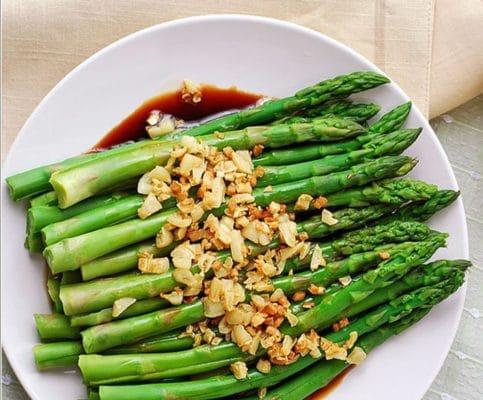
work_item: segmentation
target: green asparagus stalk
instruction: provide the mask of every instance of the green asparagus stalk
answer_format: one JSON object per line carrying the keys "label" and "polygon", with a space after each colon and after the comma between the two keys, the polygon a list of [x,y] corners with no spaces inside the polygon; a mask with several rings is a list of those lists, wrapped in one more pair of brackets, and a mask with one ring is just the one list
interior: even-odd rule
{"label": "green asparagus stalk", "polygon": [[135,343],[141,340],[157,334],[161,334],[201,320],[204,316],[202,303],[198,301],[190,304],[185,304],[167,309],[104,324],[88,328],[81,332],[83,346],[86,353],[97,353],[121,345]]}
{"label": "green asparagus stalk", "polygon": [[[378,226],[377,229],[371,227],[352,232],[350,240],[346,241],[342,238],[325,244],[313,244],[308,256],[301,260],[298,258],[287,260],[285,269],[294,271],[309,264],[313,248],[317,245],[321,248],[321,252],[326,261],[335,261],[335,257],[344,253],[351,254],[361,252],[368,252],[383,244],[403,242],[411,240],[422,240],[428,237],[430,230],[423,224],[415,222],[398,222]],[[93,326],[113,320],[112,315],[112,309],[110,307],[97,312],[72,316],[70,322],[72,326]],[[163,302],[157,299],[139,300],[119,317],[122,318],[142,314],[159,309],[164,308]],[[312,280],[304,275],[298,275],[292,278],[298,280],[296,285],[301,285],[304,280],[306,284],[313,282],[317,283],[328,275],[319,273]],[[354,260],[354,264],[358,263],[363,265],[373,258],[378,259],[377,255],[379,251],[362,256],[360,260]],[[344,269],[344,262],[334,263],[334,270],[340,266],[340,277],[348,272]],[[264,251],[254,247],[252,254],[256,254]]]}
{"label": "green asparagus stalk", "polygon": [[50,206],[54,206],[57,205],[57,196],[54,190],[47,192],[32,198],[30,201],[30,207]]}
{"label": "green asparagus stalk", "polygon": [[[173,289],[176,284],[170,273],[161,275],[147,275],[133,274],[70,285],[61,287],[60,296],[66,314],[70,315],[94,312],[111,306],[116,299],[124,297],[132,297],[139,300],[154,296]],[[338,220],[337,224],[331,225],[324,224],[319,217],[310,218],[306,221],[298,224],[299,230],[305,232],[312,238],[321,238],[342,230],[352,229],[388,214],[394,210],[394,206],[388,205],[377,205],[359,209],[343,209],[333,213],[334,218]],[[251,256],[256,254],[256,248],[252,248]],[[274,241],[271,246],[277,246],[278,242]],[[264,250],[260,247],[259,251]]]}
{"label": "green asparagus stalk", "polygon": [[[40,370],[78,366],[78,356],[85,353],[81,341],[66,341],[64,342],[56,342],[39,344],[34,347],[34,356],[38,370]],[[132,345],[118,347],[109,350],[104,354],[122,354],[172,352],[189,349],[193,347],[193,339],[190,337],[179,337],[181,331],[169,332],[169,333],[146,339]]]}
{"label": "green asparagus stalk", "polygon": [[[300,400],[306,398],[313,393],[329,384],[334,379],[351,365],[341,360],[321,360],[314,365],[308,368],[300,375],[296,376],[266,392],[265,398],[272,400]],[[412,312],[407,316],[393,323],[387,324],[368,334],[363,336],[358,340],[357,345],[367,354],[394,335],[397,335],[422,319],[429,313],[430,309],[418,309]],[[258,396],[250,396],[248,397],[243,397],[242,400],[258,400]]]}
{"label": "green asparagus stalk", "polygon": [[[83,264],[128,245],[153,237],[163,226],[169,217],[175,213],[177,209],[171,209],[156,214],[144,220],[136,219],[71,238],[65,239],[46,248],[43,253],[53,274],[65,271],[77,269]],[[386,156],[362,164],[356,165],[347,170],[323,176],[312,177],[307,179],[274,186],[272,193],[260,188],[254,190],[253,195],[256,205],[267,206],[273,201],[284,203],[295,202],[300,194],[304,193],[317,196],[333,193],[343,189],[366,184],[375,180],[402,175],[414,167],[415,161],[408,157],[402,156]],[[216,210],[212,210],[212,213],[223,213],[223,206]]]}
{"label": "green asparagus stalk", "polygon": [[[430,286],[440,282],[456,273],[461,275],[470,266],[470,262],[463,260],[440,260],[420,267],[389,286],[377,290],[370,296],[342,312],[333,322],[345,317],[350,318],[375,307],[393,300],[403,294],[422,286]],[[125,354],[170,352],[188,349],[192,347],[193,339],[189,337],[178,338],[180,331],[145,339],[135,344],[117,347],[107,351],[108,354]],[[46,363],[60,359],[65,359],[73,355],[70,351],[70,346],[64,347],[56,347],[56,343],[43,345],[45,355],[43,359]],[[292,305],[292,311],[297,313],[304,310],[301,306],[303,302]],[[84,354],[83,349],[79,342],[74,342],[80,344],[75,348],[79,349],[77,355]],[[324,296],[318,296],[311,300],[318,304]],[[66,366],[74,364],[74,359],[70,358],[70,364],[63,364],[60,366]],[[48,350],[49,346],[53,347],[53,351]],[[52,367],[57,366],[53,363]]]}
{"label": "green asparagus stalk", "polygon": [[[342,170],[367,159],[386,154],[387,152],[398,153],[411,144],[419,134],[419,130],[410,131],[399,131],[397,138],[390,135],[385,136],[377,145],[370,149],[354,151],[345,155],[330,156],[323,159],[312,162],[296,164],[285,167],[266,167],[264,176],[259,182],[259,186],[265,186],[277,183],[283,183]],[[49,245],[57,242],[64,238],[72,237],[88,232],[119,222],[123,219],[128,219],[137,215],[137,210],[142,202],[142,196],[133,195],[108,205],[81,214],[69,219],[45,227],[42,231],[44,242]],[[165,209],[170,207],[173,199],[169,199],[162,205]],[[75,206],[67,209],[75,208]]]}
{"label": "green asparagus stalk", "polygon": [[90,154],[73,157],[62,162],[40,167],[39,167],[16,174],[6,179],[6,182],[10,192],[10,195],[13,200],[18,200],[48,191],[52,189],[49,180],[52,173],[63,167],[67,167],[87,158],[93,157],[95,154]]}
{"label": "green asparagus stalk", "polygon": [[334,116],[351,119],[359,123],[363,123],[377,114],[380,110],[379,105],[373,103],[363,104],[354,104],[347,100],[340,100],[338,101],[325,103],[320,106],[315,107],[300,111],[296,115],[283,118],[272,122],[272,125],[280,124],[293,123],[307,122],[314,118],[329,116]]}
{"label": "green asparagus stalk", "polygon": [[142,204],[144,199],[142,195],[133,195],[120,199],[113,203],[97,207],[67,219],[52,223],[42,228],[41,233],[43,241],[47,246],[58,242],[63,239],[72,237],[133,218],[137,215],[137,211]]}
{"label": "green asparagus stalk", "polygon": [[52,302],[53,310],[56,313],[63,313],[63,309],[62,304],[59,297],[60,293],[61,280],[59,278],[55,277],[49,277],[47,281],[47,288],[49,296]]}
{"label": "green asparagus stalk", "polygon": [[27,217],[27,225],[29,231],[36,232],[40,232],[40,230],[50,224],[65,220],[90,210],[117,202],[128,195],[125,193],[113,193],[115,194],[106,195],[92,198],[64,210],[56,206],[40,206],[32,207],[28,210]]}
{"label": "green asparagus stalk", "polygon": [[35,233],[27,232],[27,235],[24,244],[24,246],[28,251],[36,253],[40,253],[43,251],[44,247],[41,237],[40,233]]}
{"label": "green asparagus stalk", "polygon": [[181,331],[174,331],[161,335],[148,338],[131,345],[122,346],[110,349],[105,352],[105,354],[125,354],[148,353],[158,353],[173,352],[192,348],[194,342],[191,337],[179,337]]}
{"label": "green asparagus stalk", "polygon": [[[390,285],[376,290],[373,294],[350,307],[346,309],[334,319],[326,324],[330,325],[345,317],[350,318],[375,307],[390,301],[403,294],[422,286],[430,286],[440,282],[452,276],[456,273],[464,272],[470,267],[471,263],[465,260],[441,260],[423,265],[417,268]],[[292,312],[297,314],[304,311],[303,304],[308,301],[312,301],[316,305],[323,301],[325,296],[332,295],[343,288],[339,285],[334,285],[322,296],[316,296],[308,298],[301,302],[292,304]]]}
{"label": "green asparagus stalk", "polygon": [[105,276],[112,275],[122,272],[128,271],[137,267],[139,254],[143,252],[148,252],[152,254],[156,257],[162,257],[168,255],[175,246],[175,243],[162,249],[158,248],[152,240],[149,240],[144,242],[138,243],[109,254],[82,265],[80,269],[82,275],[82,279],[86,281]]}
{"label": "green asparagus stalk", "polygon": [[133,316],[145,314],[149,312],[166,308],[170,305],[166,300],[159,298],[152,298],[135,302],[117,317],[113,317],[113,311],[112,306],[93,313],[75,315],[70,318],[70,324],[74,327],[85,327],[98,325],[115,320],[127,318]]}
{"label": "green asparagus stalk", "polygon": [[340,311],[349,307],[352,305],[361,301],[370,295],[376,290],[391,283],[400,278],[412,269],[428,260],[437,249],[445,244],[446,235],[442,234],[435,234],[430,239],[418,243],[404,251],[399,252],[393,257],[381,263],[376,269],[365,272],[360,279],[354,281],[344,288],[332,296],[326,296],[320,304],[303,313],[298,316],[298,325],[291,327],[286,325],[281,328],[282,332],[291,336],[297,336],[304,332],[314,328],[321,329],[325,327],[337,316]]}
{"label": "green asparagus stalk", "polygon": [[343,154],[327,156],[316,160],[308,161],[282,166],[268,166],[264,167],[264,175],[257,181],[257,186],[262,187],[303,179],[312,176],[325,175],[334,172],[346,169],[365,160],[371,159],[390,154],[399,154],[412,144],[422,130],[418,129],[416,130],[407,130],[399,131],[394,135],[385,135],[370,148],[355,150]]}
{"label": "green asparagus stalk", "polygon": [[[290,114],[303,108],[319,104],[335,96],[347,95],[369,89],[388,82],[387,78],[372,72],[358,72],[334,78],[320,83],[303,91],[296,93],[295,96],[265,103],[260,106],[242,111],[213,120],[207,123],[183,132],[183,134],[188,134],[194,136],[206,135],[217,131],[222,132],[265,123]],[[99,159],[105,157],[105,153],[93,153],[68,159],[63,162],[37,168],[17,174],[6,179],[12,199],[16,200],[34,195],[50,189],[49,180],[53,172],[83,163],[93,159]],[[131,145],[127,145],[108,151],[108,157],[116,153],[143,147],[146,143],[135,143]],[[164,136],[163,140],[168,139]]]}
{"label": "green asparagus stalk", "polygon": [[366,134],[359,135],[349,140],[334,143],[316,144],[293,147],[286,149],[277,149],[270,151],[265,151],[253,160],[255,166],[279,165],[283,165],[312,160],[329,155],[345,153],[350,151],[359,149],[372,140],[377,137],[400,129],[404,123],[409,113],[411,106],[410,102],[399,106],[385,114],[376,124],[374,128],[370,128]]}
{"label": "green asparagus stalk", "polygon": [[[81,164],[74,168],[67,169],[53,174],[50,181],[57,194],[60,208],[65,208],[129,179],[137,177],[157,166],[165,164],[176,141],[168,142],[153,141],[141,147],[116,153],[109,157],[101,157]],[[352,121],[333,117],[324,119],[310,124],[296,124],[288,125],[249,127],[239,131],[227,132],[222,139],[218,134],[203,136],[203,143],[222,149],[229,146],[235,149],[250,149],[258,143],[270,148],[308,141],[335,141],[354,136],[365,131],[363,127]]]}
{"label": "green asparagus stalk", "polygon": [[57,368],[71,367],[77,363],[79,355],[83,353],[83,350],[81,342],[75,341],[64,341],[62,342],[58,342],[36,345],[33,350],[36,366],[38,370],[43,370]]}
{"label": "green asparagus stalk", "polygon": [[[378,289],[370,296],[348,308],[341,315],[349,318],[380,305],[393,300],[397,297],[405,293],[423,286],[432,286],[454,276],[461,277],[467,269],[472,265],[468,260],[439,260],[419,267],[402,278],[389,286]],[[332,323],[337,322],[337,320],[333,320]]]}
{"label": "green asparagus stalk", "polygon": [[393,214],[384,218],[382,221],[384,222],[398,220],[405,220],[426,221],[437,212],[443,209],[455,201],[458,197],[460,193],[452,190],[441,190],[429,199],[423,202],[419,202],[411,203],[401,208]]}
{"label": "green asparagus stalk", "polygon": [[272,282],[275,288],[279,288],[283,290],[285,294],[289,294],[308,289],[311,284],[324,287],[334,282],[338,279],[361,272],[377,265],[381,260],[381,253],[393,256],[402,251],[413,248],[417,244],[410,242],[406,242],[401,244],[385,246],[383,249],[376,249],[372,251],[354,254],[341,260],[328,263],[325,267],[314,271],[306,271],[291,275],[274,278]]}
{"label": "green asparagus stalk", "polygon": [[408,102],[400,105],[390,111],[381,117],[381,119],[369,127],[369,133],[376,134],[385,133],[400,129],[406,120],[408,116],[411,109],[411,103],[409,100]]}
{"label": "green asparagus stalk", "polygon": [[[194,128],[189,131],[189,135],[194,136],[203,136],[218,131],[228,131],[248,126],[260,125],[291,114],[298,110],[317,105],[335,97],[345,96],[376,87],[389,82],[387,78],[372,72],[357,72],[340,76],[319,83],[313,86],[300,90],[292,97],[269,101],[257,107],[248,109],[213,120]],[[176,137],[176,133],[172,136]]]}
{"label": "green asparagus stalk", "polygon": [[52,340],[75,339],[80,337],[80,330],[71,326],[67,316],[60,314],[34,314],[35,323],[39,336],[42,340]]}
{"label": "green asparagus stalk", "polygon": [[[113,347],[136,342],[153,335],[171,330],[201,320],[204,315],[204,309],[201,300],[196,302],[166,310],[157,311],[147,314],[92,327],[82,331],[83,343],[86,353],[97,353]],[[344,276],[364,270],[377,264],[381,259],[380,250],[353,255],[341,261],[327,264],[325,268],[314,272],[310,272],[273,279],[272,282],[275,288],[279,288],[288,294],[298,290],[303,290],[309,287],[311,283],[319,285],[329,284]],[[402,252],[408,253],[408,249],[418,249],[418,244],[403,243],[389,248],[385,251],[394,256]],[[165,314],[177,312],[178,318],[174,324],[170,321],[166,321]],[[183,317],[179,317],[186,314],[187,310],[192,314]],[[179,322],[184,318],[188,319],[188,322]]]}
{"label": "green asparagus stalk", "polygon": [[[85,353],[81,341],[70,341],[66,342],[56,342],[39,344],[34,347],[34,356],[39,370],[70,367],[77,366],[78,360],[78,356]],[[179,351],[192,348],[194,343],[192,337],[179,337],[181,331],[173,331],[162,335],[154,336],[131,345],[122,346],[107,350],[104,354],[111,354],[162,353]]]}
{"label": "green asparagus stalk", "polygon": [[[370,250],[374,247],[387,243],[395,243],[409,241],[419,241],[427,238],[430,233],[430,229],[425,224],[414,221],[401,221],[397,220],[392,222],[382,223],[353,231],[346,232],[343,236],[329,243],[332,251],[339,255],[348,255]],[[325,248],[326,244],[322,244],[320,248]],[[325,255],[329,252],[325,250]]]}
{"label": "green asparagus stalk", "polygon": [[[248,361],[253,357],[243,352],[235,345],[231,343],[223,343],[218,346],[203,346],[190,350],[173,353],[106,356],[94,355],[82,355],[79,359],[79,365],[85,381],[91,385],[141,381],[188,375],[191,369],[197,371],[208,371],[213,368],[214,364],[221,364],[225,359],[225,366],[239,360]],[[441,301],[455,291],[463,283],[464,273],[430,287],[423,287],[397,299],[365,315],[337,332],[328,333],[325,338],[336,343],[343,343],[349,336],[351,332],[356,332],[360,336],[372,332],[386,323],[395,321],[409,314],[412,310],[420,308],[429,308]],[[182,394],[190,393],[189,398],[214,398],[227,396],[260,386],[245,387],[246,383],[253,384],[254,378],[251,371],[247,378],[237,381],[234,377],[227,375],[193,381],[194,383],[189,392],[184,392],[184,389],[174,389],[169,392],[157,392],[158,398],[181,398]],[[302,358],[290,365],[281,367],[281,371],[291,371],[285,378],[318,361],[309,356]],[[196,382],[222,380],[226,377],[232,382],[230,386],[225,382],[219,386],[215,385],[207,392],[208,387],[202,385],[202,389],[197,391]],[[172,385],[168,383],[138,386],[137,398],[142,399],[143,388],[152,387],[171,389]],[[269,374],[261,375],[268,379],[278,366],[274,366]],[[180,387],[191,386],[189,382],[184,382]],[[278,382],[271,380],[270,384]],[[101,385],[101,397],[103,388]]]}

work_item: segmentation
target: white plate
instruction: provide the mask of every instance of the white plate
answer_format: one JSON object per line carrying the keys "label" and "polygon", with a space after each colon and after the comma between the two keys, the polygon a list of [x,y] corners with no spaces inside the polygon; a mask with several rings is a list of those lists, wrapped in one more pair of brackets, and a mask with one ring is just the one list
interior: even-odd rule
{"label": "white plate", "polygon": [[[159,25],[131,35],[105,48],[80,65],[58,84],[39,105],[22,129],[11,149],[4,166],[4,177],[28,168],[52,162],[81,152],[93,144],[107,131],[146,99],[168,89],[177,88],[183,78],[225,86],[236,84],[243,89],[273,96],[286,96],[305,86],[333,76],[357,70],[378,70],[374,65],[347,47],[319,33],[288,23],[259,17],[218,15],[185,19]],[[23,249],[25,208],[9,200],[3,184],[2,202],[2,303],[3,345],[9,360],[27,392],[35,400],[64,400],[85,397],[79,374],[59,372],[38,373],[35,369],[31,350],[37,340],[32,313],[49,311],[44,284],[44,267],[39,257],[32,257]],[[377,349],[364,364],[352,371],[341,386],[327,398],[332,399],[371,400],[385,399],[404,400],[421,398],[435,377],[445,358],[455,335],[465,296],[465,289],[461,289],[414,328]],[[424,132],[408,153],[421,159],[412,175],[454,190],[457,185],[446,156],[434,133],[419,111],[414,106],[406,126],[424,127]],[[468,242],[462,201],[458,202],[431,220],[431,226],[451,233],[448,248],[438,252],[437,257],[468,258]],[[385,111],[409,99],[396,84],[391,84],[362,94],[356,97],[380,103]]]}

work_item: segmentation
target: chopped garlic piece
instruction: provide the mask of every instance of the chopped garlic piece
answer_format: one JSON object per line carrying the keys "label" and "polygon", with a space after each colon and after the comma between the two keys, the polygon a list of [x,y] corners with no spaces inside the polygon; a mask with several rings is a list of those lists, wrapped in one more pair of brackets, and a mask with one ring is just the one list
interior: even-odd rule
{"label": "chopped garlic piece", "polygon": [[142,273],[161,274],[166,273],[169,268],[169,260],[167,257],[159,258],[152,258],[152,255],[149,256],[151,257],[141,256],[138,261],[138,268]]}
{"label": "chopped garlic piece", "polygon": [[156,238],[156,247],[159,248],[163,248],[168,246],[173,243],[174,239],[174,236],[172,232],[164,227],[157,233]]}
{"label": "chopped garlic piece", "polygon": [[350,284],[352,280],[353,279],[349,276],[345,276],[340,278],[339,279],[339,283],[340,281],[341,285],[345,287],[346,286]]}
{"label": "chopped garlic piece", "polygon": [[183,300],[183,291],[179,288],[175,288],[175,290],[169,293],[162,293],[159,297],[166,299],[170,304],[174,305],[178,305],[182,304]]}
{"label": "chopped garlic piece", "polygon": [[235,378],[240,380],[245,378],[247,377],[248,369],[246,363],[241,361],[238,361],[230,365],[230,369],[235,377]]}
{"label": "chopped garlic piece", "polygon": [[183,84],[181,90],[181,95],[183,102],[188,103],[194,104],[202,102],[202,89],[201,85],[189,79],[184,79]]}
{"label": "chopped garlic piece", "polygon": [[230,249],[233,260],[237,262],[242,262],[244,259],[245,247],[244,240],[239,230],[233,230],[230,232],[231,238]]}
{"label": "chopped garlic piece", "polygon": [[281,236],[282,241],[290,247],[295,247],[297,243],[296,237],[297,235],[297,225],[292,221],[287,221],[285,222],[281,222],[279,226],[280,238]]}
{"label": "chopped garlic piece", "polygon": [[311,260],[310,265],[310,269],[313,271],[317,270],[320,266],[325,266],[326,264],[325,259],[323,258],[321,249],[319,245],[315,245],[314,251],[313,251]]}
{"label": "chopped garlic piece", "polygon": [[313,197],[307,194],[301,194],[298,198],[295,204],[294,209],[297,210],[304,211],[309,209],[311,202],[313,199]]}
{"label": "chopped garlic piece", "polygon": [[350,364],[354,364],[356,365],[361,363],[365,360],[367,356],[363,349],[359,347],[355,347],[349,355],[347,356],[346,361]]}
{"label": "chopped garlic piece", "polygon": [[337,219],[333,217],[333,215],[329,210],[325,209],[324,209],[321,216],[322,222],[330,226],[332,226],[338,223],[338,221]]}
{"label": "chopped garlic piece", "polygon": [[144,219],[162,209],[162,206],[154,194],[150,193],[145,199],[143,203],[139,209],[138,210],[138,216],[142,219]]}
{"label": "chopped garlic piece", "polygon": [[260,372],[266,374],[268,374],[269,373],[271,369],[271,365],[270,361],[262,358],[260,358],[257,363],[256,365],[256,369]]}
{"label": "chopped garlic piece", "polygon": [[167,183],[171,183],[171,176],[169,172],[164,167],[160,166],[156,166],[153,170],[151,170],[148,174],[151,179],[157,179],[163,182]]}
{"label": "chopped garlic piece", "polygon": [[232,160],[236,167],[238,171],[242,173],[251,174],[253,171],[253,165],[249,152],[245,150],[239,150],[233,153],[233,155]]}
{"label": "chopped garlic piece", "polygon": [[136,298],[124,297],[126,298],[121,298],[116,300],[113,304],[112,313],[112,317],[116,318],[117,317],[121,315],[126,309],[136,302]]}
{"label": "chopped garlic piece", "polygon": [[[174,131],[176,127],[176,122],[173,116],[168,114],[162,114],[161,119],[156,123],[146,127],[146,131],[151,138],[155,138],[160,136],[165,135]],[[152,120],[154,121],[154,117]]]}
{"label": "chopped garlic piece", "polygon": [[137,187],[137,192],[140,194],[146,195],[150,194],[151,190],[152,190],[150,172],[147,172],[139,179]]}

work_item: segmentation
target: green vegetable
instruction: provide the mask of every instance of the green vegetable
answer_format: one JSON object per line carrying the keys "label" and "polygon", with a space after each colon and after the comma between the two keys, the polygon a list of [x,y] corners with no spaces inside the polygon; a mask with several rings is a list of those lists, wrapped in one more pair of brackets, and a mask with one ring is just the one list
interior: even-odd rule
{"label": "green vegetable", "polygon": [[[64,308],[65,314],[70,315],[88,313],[101,310],[111,306],[116,299],[124,297],[132,297],[139,300],[154,296],[173,289],[177,284],[169,273],[161,275],[151,274],[143,275],[137,273],[65,286],[61,288],[60,295]],[[328,225],[322,222],[318,215],[298,224],[300,231],[304,231],[312,238],[321,238],[342,230],[355,228],[389,213],[394,210],[394,206],[388,205],[376,205],[358,209],[344,209],[334,212],[333,216],[339,221],[334,225]],[[131,248],[127,253],[126,258],[134,264],[124,264],[122,253],[118,256],[113,256],[113,261],[120,259],[122,265],[133,265],[129,268],[135,267],[137,261],[136,250]],[[251,257],[264,249],[252,246]],[[286,270],[294,268],[294,264],[289,260],[286,265]],[[277,247],[279,242],[275,239],[270,246]],[[109,259],[102,259],[105,263],[106,269],[109,264]],[[223,252],[218,255],[225,258],[229,253]],[[116,269],[119,265],[113,262]],[[303,265],[307,265],[307,259]]]}
{"label": "green vegetable", "polygon": [[78,328],[71,327],[68,317],[62,314],[54,313],[56,314],[34,314],[35,323],[40,339],[45,340],[75,339],[80,337],[80,332]]}
{"label": "green vegetable", "polygon": [[262,187],[303,179],[312,176],[325,175],[334,172],[346,169],[358,163],[384,155],[400,153],[415,141],[421,130],[410,130],[397,131],[392,135],[385,135],[373,143],[369,148],[351,151],[347,153],[323,157],[312,161],[308,161],[282,166],[268,166],[264,167],[264,175],[257,181],[257,186]]}
{"label": "green vegetable", "polygon": [[[215,364],[225,353],[227,365],[238,360],[248,360],[252,357],[238,349],[238,358],[235,352],[237,347],[226,344],[212,347],[204,346],[191,350],[175,353],[114,356],[84,355],[80,357],[79,364],[84,380],[91,385],[156,379],[190,374],[186,369],[207,371],[213,366],[208,363],[201,363],[200,359],[205,360],[208,353]],[[115,386],[100,386],[101,398],[111,399],[110,394],[116,393],[121,395],[120,399],[134,399],[145,400],[157,398],[181,399],[188,395],[190,399],[207,399],[224,397],[255,388],[272,385],[315,363],[317,359],[306,356],[289,365],[272,367],[270,373],[262,374],[255,370],[250,370],[246,379],[238,380],[230,375],[218,375],[213,377],[180,383],[165,383],[131,386],[123,386],[126,394],[122,396]],[[464,275],[459,275],[453,279],[444,281],[431,287],[424,287],[399,298],[360,318],[337,332],[330,333],[324,337],[335,343],[342,343],[349,338],[350,332],[355,332],[360,336],[376,330],[386,323],[396,321],[410,314],[414,309],[431,307],[441,301],[452,293],[462,284]],[[182,361],[173,368],[173,359]],[[166,365],[171,358],[171,366]],[[188,360],[188,353],[193,359]]]}
{"label": "green vegetable", "polygon": [[83,348],[81,342],[71,341],[66,341],[62,342],[58,342],[36,345],[33,350],[35,362],[38,370],[44,370],[48,369],[69,367],[76,364],[78,359],[78,356],[83,353]]}

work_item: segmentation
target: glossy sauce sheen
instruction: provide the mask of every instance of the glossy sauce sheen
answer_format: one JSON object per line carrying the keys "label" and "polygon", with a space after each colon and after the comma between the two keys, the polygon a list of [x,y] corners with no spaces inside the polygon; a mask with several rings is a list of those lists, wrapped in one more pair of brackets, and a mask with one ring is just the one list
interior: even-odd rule
{"label": "glossy sauce sheen", "polygon": [[322,388],[317,391],[308,397],[307,398],[306,400],[322,400],[324,399],[331,393],[341,384],[348,373],[352,370],[353,366],[351,366],[345,370],[330,382],[329,384]]}
{"label": "glossy sauce sheen", "polygon": [[109,132],[91,149],[95,151],[106,149],[115,145],[130,141],[134,141],[148,137],[145,129],[146,121],[151,111],[158,110],[164,113],[173,115],[176,119],[181,119],[189,123],[196,122],[212,115],[230,110],[236,110],[244,108],[254,104],[263,96],[246,92],[240,90],[235,87],[225,88],[221,88],[211,85],[202,85],[202,98],[201,102],[194,104],[183,102],[181,95],[181,90],[165,93],[147,100],[139,107]]}

